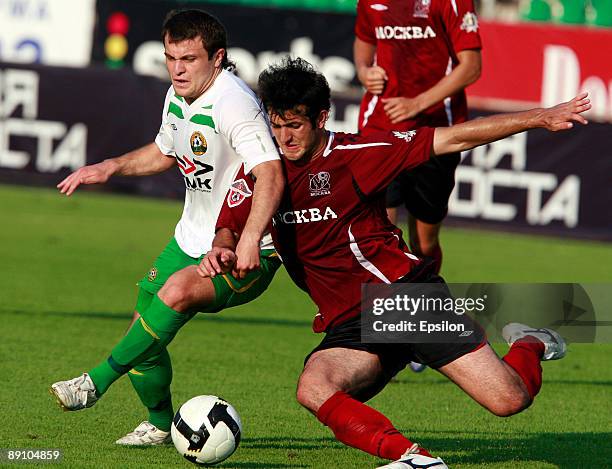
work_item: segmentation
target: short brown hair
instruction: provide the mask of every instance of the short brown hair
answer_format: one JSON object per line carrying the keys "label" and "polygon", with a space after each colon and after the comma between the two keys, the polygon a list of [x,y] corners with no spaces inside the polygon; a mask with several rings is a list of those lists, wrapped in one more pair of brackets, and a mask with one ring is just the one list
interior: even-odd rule
{"label": "short brown hair", "polygon": [[219,20],[205,11],[194,9],[188,10],[173,10],[169,12],[164,21],[161,33],[162,41],[165,41],[167,35],[169,42],[178,42],[191,39],[198,37],[202,39],[204,49],[208,52],[209,61],[216,52],[221,49],[225,50],[222,62],[222,68],[229,69],[235,68],[234,63],[229,60],[227,56],[227,34],[225,28]]}

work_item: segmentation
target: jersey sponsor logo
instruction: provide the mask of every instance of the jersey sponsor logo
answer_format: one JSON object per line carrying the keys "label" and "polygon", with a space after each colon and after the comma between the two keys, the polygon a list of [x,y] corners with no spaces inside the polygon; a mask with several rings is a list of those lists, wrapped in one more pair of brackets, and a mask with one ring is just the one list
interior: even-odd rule
{"label": "jersey sponsor logo", "polygon": [[329,195],[331,193],[330,174],[327,172],[323,171],[316,174],[309,174],[309,183],[310,195],[313,196]]}
{"label": "jersey sponsor logo", "polygon": [[178,154],[175,158],[180,169],[183,174],[184,179],[187,190],[194,190],[207,192],[211,192],[212,190],[211,184],[212,178],[204,177],[207,173],[214,171],[214,167],[201,161],[195,160],[192,161],[186,156],[179,157]]}
{"label": "jersey sponsor logo", "polygon": [[187,157],[186,156],[180,157],[178,155],[175,157],[178,165],[184,175],[187,175],[195,171],[196,168],[194,163]]}
{"label": "jersey sponsor logo", "polygon": [[430,4],[431,6],[431,0],[415,0],[413,15],[413,17],[420,18],[428,18],[429,14]]}
{"label": "jersey sponsor logo", "polygon": [[286,224],[298,224],[323,221],[330,219],[337,219],[338,217],[336,213],[329,207],[325,207],[322,214],[322,209],[314,208],[290,211],[278,213],[274,218],[275,222]]}
{"label": "jersey sponsor logo", "polygon": [[171,126],[172,130],[176,131],[178,130],[177,126],[173,123],[170,123],[170,128]]}
{"label": "jersey sponsor logo", "polygon": [[404,141],[409,142],[413,139],[416,134],[416,130],[412,130],[408,131],[394,131],[392,132],[394,137],[404,140]]}
{"label": "jersey sponsor logo", "polygon": [[205,138],[201,132],[195,131],[190,138],[190,144],[192,152],[197,156],[203,155],[207,150],[207,142]]}
{"label": "jersey sponsor logo", "polygon": [[424,39],[436,37],[434,30],[429,25],[424,28],[420,26],[379,26],[375,28],[375,32],[376,38],[380,40],[387,39],[411,40],[416,39]]}
{"label": "jersey sponsor logo", "polygon": [[241,179],[234,181],[231,186],[227,198],[227,203],[230,208],[233,208],[240,205],[247,198],[252,196],[252,192],[248,186],[247,182],[241,178]]}
{"label": "jersey sponsor logo", "polygon": [[382,4],[377,3],[375,4],[370,5],[370,8],[377,11],[384,11],[388,10],[388,6]]}
{"label": "jersey sponsor logo", "polygon": [[477,33],[479,25],[478,24],[478,20],[476,14],[472,12],[468,12],[463,16],[462,23],[460,29],[465,31],[468,33],[472,32]]}

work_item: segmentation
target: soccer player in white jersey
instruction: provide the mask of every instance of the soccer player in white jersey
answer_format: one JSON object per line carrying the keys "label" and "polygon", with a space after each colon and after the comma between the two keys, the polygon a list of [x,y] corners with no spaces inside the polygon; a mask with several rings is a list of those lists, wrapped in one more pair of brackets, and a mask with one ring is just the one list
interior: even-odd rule
{"label": "soccer player in white jersey", "polygon": [[[170,390],[172,367],[166,347],[180,328],[197,312],[214,312],[250,301],[266,289],[280,264],[269,238],[263,236],[283,192],[284,180],[278,154],[270,134],[265,114],[253,92],[230,71],[233,66],[226,56],[227,41],[224,27],[216,18],[200,10],[172,11],[165,20],[162,30],[167,68],[172,82],[165,99],[160,130],[154,142],[121,156],[79,169],[57,185],[63,194],[71,195],[80,184],[104,183],[113,175],[142,176],[163,172],[177,164],[186,185],[184,210],[173,237],[141,281],[132,326],[107,359],[77,378],[52,384],[51,391],[65,410],[77,410],[92,406],[119,377],[127,373],[142,402],[149,410],[149,418],[116,443],[131,445],[150,445],[168,442],[173,413]],[[234,193],[240,197],[252,197],[253,206],[237,253],[239,260],[233,275],[210,279],[199,276],[194,272],[202,256],[211,249],[216,220],[230,185],[242,165],[246,174],[256,180],[253,191],[234,186]]]}

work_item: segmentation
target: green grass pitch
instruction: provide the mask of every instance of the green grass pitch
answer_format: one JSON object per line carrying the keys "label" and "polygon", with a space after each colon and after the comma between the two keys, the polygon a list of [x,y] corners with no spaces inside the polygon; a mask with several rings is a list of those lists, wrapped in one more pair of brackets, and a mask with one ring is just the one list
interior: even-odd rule
{"label": "green grass pitch", "polygon": [[[181,209],[180,202],[134,198],[82,191],[68,199],[51,190],[0,186],[0,258],[1,262],[0,313],[2,336],[0,343],[0,448],[58,448],[64,451],[63,467],[190,467],[171,446],[140,449],[118,447],[113,442],[147,417],[127,379],[120,379],[94,408],[74,413],[62,413],[46,390],[52,382],[75,376],[105,358],[126,327],[135,301],[136,283],[172,234]],[[170,347],[174,368],[173,390],[175,406],[197,394],[219,394],[238,408],[244,423],[243,440],[238,451],[219,468],[374,468],[383,461],[335,442],[330,432],[294,401],[294,389],[304,356],[321,339],[309,330],[314,307],[281,271],[268,291],[254,303],[213,316],[195,318],[178,335]],[[451,468],[497,468],[612,467],[612,388],[611,345],[572,344],[565,360],[544,364],[544,387],[532,408],[506,420],[488,414],[452,384],[430,369],[419,375],[405,372],[372,402],[409,437],[445,459]],[[606,244],[450,229],[443,231],[445,254],[444,277],[449,281],[557,281],[612,282],[612,247]]]}

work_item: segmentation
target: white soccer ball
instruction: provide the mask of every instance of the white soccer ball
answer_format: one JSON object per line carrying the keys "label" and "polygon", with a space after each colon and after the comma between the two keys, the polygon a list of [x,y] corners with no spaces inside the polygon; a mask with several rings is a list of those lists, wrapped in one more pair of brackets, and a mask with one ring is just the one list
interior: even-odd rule
{"label": "white soccer ball", "polygon": [[241,437],[242,427],[240,418],[234,407],[224,400],[216,396],[208,395],[204,395],[195,397],[184,403],[176,413],[171,428],[171,434],[173,442],[178,452],[188,460],[197,465],[211,465],[221,462],[230,456],[237,448]]}

